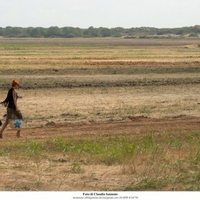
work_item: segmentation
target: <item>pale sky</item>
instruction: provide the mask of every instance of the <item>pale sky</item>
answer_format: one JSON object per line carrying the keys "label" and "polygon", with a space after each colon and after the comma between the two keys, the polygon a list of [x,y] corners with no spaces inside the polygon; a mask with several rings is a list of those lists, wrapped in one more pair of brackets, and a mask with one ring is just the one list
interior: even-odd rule
{"label": "pale sky", "polygon": [[123,27],[127,28],[134,27],[140,27],[144,26],[149,27],[167,28],[189,26],[200,24],[200,0],[0,0],[0,27],[13,26],[27,27],[31,26],[36,27],[40,26],[43,27],[57,26],[61,27],[68,26],[87,28],[90,26],[99,27]]}

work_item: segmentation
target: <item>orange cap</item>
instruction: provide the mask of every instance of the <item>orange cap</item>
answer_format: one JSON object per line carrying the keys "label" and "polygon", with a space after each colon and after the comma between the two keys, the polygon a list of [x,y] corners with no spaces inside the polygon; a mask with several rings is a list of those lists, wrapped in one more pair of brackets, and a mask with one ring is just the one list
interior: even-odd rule
{"label": "orange cap", "polygon": [[13,87],[17,86],[15,85],[20,86],[19,83],[19,81],[15,80],[13,80],[12,83],[12,87]]}

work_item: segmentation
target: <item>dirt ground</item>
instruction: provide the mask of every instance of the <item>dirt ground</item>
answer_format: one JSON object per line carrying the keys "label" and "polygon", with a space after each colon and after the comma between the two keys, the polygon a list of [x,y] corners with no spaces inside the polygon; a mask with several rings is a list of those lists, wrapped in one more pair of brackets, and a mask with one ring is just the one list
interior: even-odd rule
{"label": "dirt ground", "polygon": [[[129,173],[131,169],[127,169],[127,166],[119,165],[113,165],[109,166],[101,164],[87,164],[84,159],[81,162],[81,169],[79,173],[74,172],[72,169],[73,163],[66,154],[59,154],[57,155],[49,155],[48,159],[38,159],[37,161],[29,159],[27,160],[23,160],[6,156],[0,157],[0,174],[1,178],[0,185],[0,190],[26,190],[65,191],[103,190],[122,190],[132,183],[139,181],[137,176],[133,173]],[[22,129],[22,137],[16,140],[26,141],[28,139],[44,140],[55,137],[60,136],[67,138],[94,137],[97,136],[105,137],[109,135],[123,135],[121,134],[133,135],[137,134],[142,135],[146,134],[148,130],[157,131],[163,131],[163,135],[167,131],[172,131],[180,134],[184,131],[199,130],[200,122],[200,118],[196,117],[178,116],[179,117],[170,118],[156,119],[141,117],[133,117],[128,120],[130,121],[120,122],[92,123],[72,124],[68,123],[62,124],[47,124],[46,127],[30,128],[26,128]],[[11,141],[15,138],[15,130],[11,129],[7,129],[4,135],[4,139],[0,141],[0,142]]]}
{"label": "dirt ground", "polygon": [[[152,177],[156,179],[157,189],[175,190],[188,189],[187,184],[193,184],[195,189],[199,184],[199,165],[200,161],[198,137],[193,137],[191,143],[183,140],[183,149],[172,148],[167,150],[167,163],[163,171],[162,159],[157,158],[152,169],[146,157],[139,157],[140,161],[135,164],[125,162],[108,164],[99,161],[89,162],[85,155],[81,157],[79,152],[72,155],[68,152],[48,150],[42,156],[30,157],[16,152],[21,143],[26,145],[32,141],[47,143],[55,138],[80,140],[81,144],[83,140],[92,140],[104,142],[104,138],[110,144],[112,138],[132,138],[131,142],[151,134],[162,136],[176,135],[175,147],[179,148],[179,138],[193,133],[199,136],[200,118],[200,51],[199,40],[168,39],[164,40],[158,39],[153,40],[149,39],[98,38],[50,39],[32,39],[0,38],[0,100],[4,99],[10,86],[10,82],[14,79],[19,79],[22,86],[18,94],[23,97],[18,102],[19,107],[23,114],[24,118],[21,134],[21,138],[16,138],[16,130],[7,127],[0,143],[0,191],[35,191],[104,191],[123,190],[144,180],[149,174],[150,182]],[[160,186],[159,178],[166,180],[167,176],[176,176],[165,188]],[[179,181],[184,172],[188,177],[188,182],[183,187],[178,183],[172,181]],[[4,121],[3,115],[6,111],[5,107],[0,107],[0,119]],[[187,156],[197,153],[196,158],[189,163]],[[174,165],[177,156],[179,159]],[[170,140],[174,141],[174,136]],[[194,181],[190,178],[194,176]]]}
{"label": "dirt ground", "polygon": [[[20,140],[33,138],[34,139],[42,139],[46,138],[59,136],[72,137],[77,137],[92,136],[96,134],[99,136],[107,135],[111,133],[114,134],[122,134],[123,131],[129,134],[139,134],[144,133],[148,130],[176,131],[189,130],[199,130],[200,124],[200,117],[191,117],[182,115],[184,116],[179,116],[160,119],[156,119],[143,117],[130,117],[129,121],[120,122],[114,122],[94,123],[90,122],[74,123],[76,124],[70,123],[62,123],[58,124],[54,123],[47,123],[44,127],[32,128],[22,128],[22,136]],[[7,140],[12,139],[15,135],[16,130],[12,129],[8,129],[5,131],[5,135],[4,139]]]}

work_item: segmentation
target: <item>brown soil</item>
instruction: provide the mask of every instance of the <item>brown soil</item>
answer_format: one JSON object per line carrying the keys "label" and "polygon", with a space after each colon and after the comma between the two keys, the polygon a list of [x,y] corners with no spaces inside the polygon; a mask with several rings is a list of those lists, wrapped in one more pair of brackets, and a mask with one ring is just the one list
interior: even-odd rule
{"label": "brown soil", "polygon": [[[71,137],[88,136],[96,135],[101,136],[120,134],[124,133],[129,134],[145,133],[149,130],[166,131],[173,131],[194,130],[200,130],[200,117],[192,117],[181,115],[182,116],[168,117],[170,118],[157,119],[149,118],[141,116],[135,117],[129,117],[129,121],[123,121],[125,122],[119,121],[120,122],[115,121],[100,123],[91,122],[83,123],[67,123],[57,124],[53,122],[51,123],[47,123],[44,127],[30,128],[22,128],[22,135],[21,139],[27,139],[31,138],[36,139],[40,139],[59,136]],[[4,139],[11,139],[15,137],[16,130],[12,129],[7,129],[4,134]]]}
{"label": "brown soil", "polygon": [[[16,190],[21,190],[25,191],[29,190],[56,191],[67,191],[110,190],[122,190],[134,182],[136,183],[140,180],[135,172],[129,173],[133,166],[126,166],[116,165],[108,166],[101,164],[93,164],[85,163],[84,159],[78,162],[80,166],[80,171],[77,173],[73,171],[74,162],[64,154],[59,154],[57,155],[49,155],[47,159],[40,159],[36,161],[32,160],[22,160],[19,158],[14,158],[7,156],[0,157],[0,173],[1,179],[0,186],[0,190],[7,190],[11,191]],[[90,123],[86,124],[61,124],[49,123],[44,127],[25,129],[22,130],[22,136],[20,140],[33,139],[41,140],[62,135],[63,137],[74,138],[100,136],[105,137],[109,135],[125,134],[129,135],[140,134],[145,134],[148,130],[161,131],[173,131],[178,133],[189,130],[199,130],[200,126],[200,118],[196,117],[180,116],[172,118],[156,119],[142,117],[130,117],[129,121],[123,122]],[[15,130],[7,129],[4,135],[4,139],[0,141],[2,142],[15,139]]]}

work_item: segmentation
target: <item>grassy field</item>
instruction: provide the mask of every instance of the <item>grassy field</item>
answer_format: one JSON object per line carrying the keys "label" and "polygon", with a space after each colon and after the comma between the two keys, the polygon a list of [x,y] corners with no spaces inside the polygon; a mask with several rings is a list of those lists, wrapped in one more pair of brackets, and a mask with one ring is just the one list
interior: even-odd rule
{"label": "grassy field", "polygon": [[[51,39],[30,39],[0,38],[0,99],[4,99],[11,82],[14,78],[20,80],[22,86],[18,93],[24,97],[18,101],[20,108],[24,115],[22,138],[18,140],[13,139],[13,130],[9,129],[5,132],[5,138],[0,143],[0,172],[2,179],[0,186],[0,190],[122,190],[136,191],[147,190],[199,190],[199,155],[200,91],[200,44],[198,40],[192,39],[127,39],[119,38]],[[6,112],[4,107],[0,107],[1,116]]]}
{"label": "grassy field", "polygon": [[200,158],[199,153],[200,150],[199,145],[200,140],[199,135],[199,131],[185,131],[181,132],[159,131],[159,132],[151,130],[147,132],[136,135],[122,131],[120,136],[105,136],[68,138],[62,137],[57,137],[52,139],[42,140],[12,141],[0,142],[0,149],[1,161],[0,163],[2,180],[0,184],[1,190],[73,190],[96,190],[139,191],[149,190],[154,191],[178,191],[182,190],[199,191],[199,182],[200,180],[199,167]]}
{"label": "grassy field", "polygon": [[[43,126],[49,122],[60,123],[71,123],[82,122],[87,123],[91,122],[122,121],[126,121],[135,116],[142,116],[152,118],[162,118],[180,116],[192,116],[199,117],[200,113],[200,98],[199,87],[196,85],[180,85],[176,86],[151,86],[131,87],[97,88],[99,87],[91,88],[75,88],[67,89],[69,88],[45,89],[41,89],[22,90],[18,92],[22,95],[23,99],[19,100],[19,105],[24,114],[25,119],[23,127],[34,127]],[[5,96],[7,91],[4,90],[1,95],[1,100]],[[5,113],[5,108],[1,107],[1,113]]]}
{"label": "grassy field", "polygon": [[[134,73],[134,68],[138,66],[148,67],[149,68],[157,66],[160,68],[161,66],[170,67],[198,66],[200,59],[199,53],[200,49],[198,40],[191,40],[171,39],[161,40],[157,39],[151,40],[139,40],[135,39],[131,40],[123,39],[116,39],[109,38],[105,39],[6,39],[0,39],[1,44],[0,47],[0,67],[1,71],[7,70],[11,70],[19,72],[23,72],[23,70],[32,71],[32,70],[36,73],[37,68],[39,75],[41,71],[50,72],[60,72],[62,75],[62,70],[69,73],[73,72],[81,73],[80,71],[88,70],[94,73],[101,73],[99,67],[102,68],[102,73],[107,73],[106,70],[110,70],[110,73],[118,73],[119,67],[124,67],[130,69]],[[124,73],[128,73],[130,72],[125,70]],[[115,68],[112,70],[109,68]]]}

